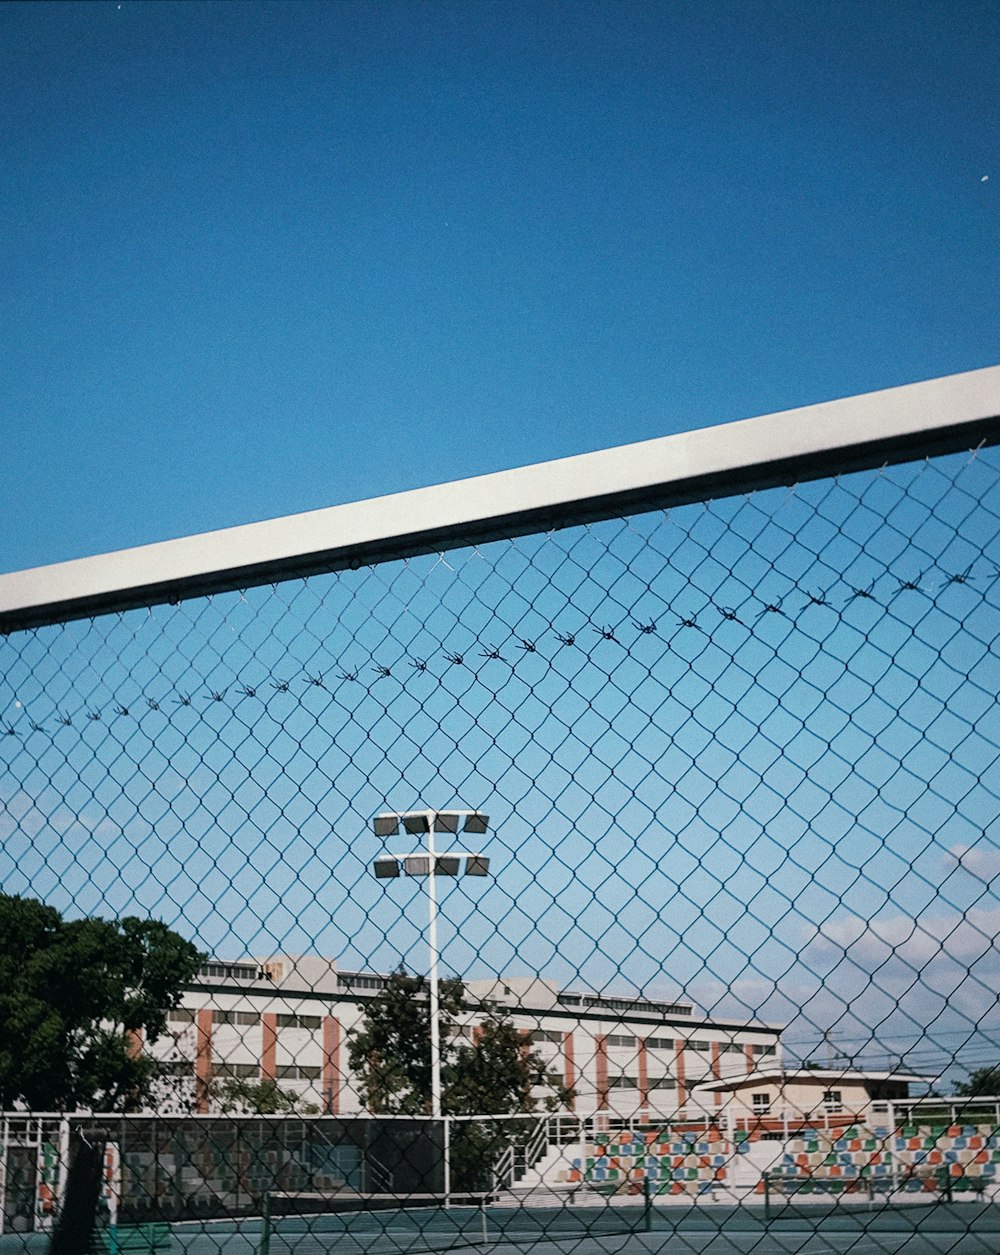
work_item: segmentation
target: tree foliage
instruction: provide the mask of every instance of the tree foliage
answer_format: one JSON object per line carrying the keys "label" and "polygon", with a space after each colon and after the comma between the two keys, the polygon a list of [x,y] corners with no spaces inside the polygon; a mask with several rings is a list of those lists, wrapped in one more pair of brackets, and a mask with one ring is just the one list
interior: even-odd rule
{"label": "tree foliage", "polygon": [[[569,1103],[573,1095],[531,1047],[527,1035],[497,1008],[487,1009],[470,1042],[456,1032],[459,1013],[468,1009],[463,985],[451,979],[439,985],[442,1103],[443,1115],[522,1116],[540,1109],[551,1110]],[[349,1038],[350,1064],[359,1079],[362,1099],[374,1114],[428,1115],[431,1110],[430,1019],[426,979],[399,971],[389,978],[385,988],[367,1003],[364,1022]],[[489,1189],[490,1168],[503,1148],[528,1136],[530,1120],[457,1121],[451,1128],[450,1157],[453,1189]]]}
{"label": "tree foliage", "polygon": [[[430,1012],[425,979],[400,970],[389,977],[385,988],[367,1004],[363,1026],[350,1035],[348,1048],[351,1067],[358,1078],[361,1099],[373,1114],[426,1114],[430,1111],[431,1071],[429,1046],[430,1034]],[[461,1008],[463,990],[459,981],[446,980],[439,983],[439,1020],[442,1045],[442,1087],[451,1079],[452,1039],[456,1015]]]}
{"label": "tree foliage", "polygon": [[224,1114],[280,1115],[285,1114],[316,1114],[318,1109],[314,1104],[303,1103],[301,1095],[283,1088],[274,1079],[266,1078],[258,1080],[238,1078],[226,1078],[213,1082],[211,1095],[214,1105]]}
{"label": "tree foliage", "polygon": [[968,1097],[993,1096],[1000,1094],[1000,1064],[996,1064],[979,1068],[970,1072],[966,1080],[955,1085],[954,1090],[956,1095]]}
{"label": "tree foliage", "polygon": [[148,1098],[155,1075],[155,1063],[134,1047],[137,1033],[154,1042],[165,1030],[167,1012],[178,1005],[182,988],[195,974],[203,957],[193,945],[160,922],[130,917],[111,921],[95,918],[67,921],[52,907],[31,899],[0,894],[0,1023],[5,1027],[0,1042],[0,1110],[21,1103],[32,1110],[53,1111],[80,1109],[131,1110]]}

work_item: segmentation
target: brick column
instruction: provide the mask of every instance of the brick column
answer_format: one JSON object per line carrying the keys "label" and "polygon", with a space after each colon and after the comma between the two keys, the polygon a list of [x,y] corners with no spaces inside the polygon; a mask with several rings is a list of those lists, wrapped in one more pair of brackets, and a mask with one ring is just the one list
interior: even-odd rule
{"label": "brick column", "polygon": [[649,1113],[649,1087],[647,1047],[645,1039],[637,1038],[637,1073],[640,1113],[648,1119]]}
{"label": "brick column", "polygon": [[755,1059],[752,1044],[746,1043],[744,1049],[747,1074],[751,1074],[755,1069]]}
{"label": "brick column", "polygon": [[686,1044],[685,1039],[679,1038],[675,1040],[675,1064],[677,1080],[678,1109],[685,1107],[687,1095],[685,1065],[683,1052]]}
{"label": "brick column", "polygon": [[262,1048],[260,1070],[262,1079],[276,1081],[276,1070],[277,1018],[275,1012],[264,1012],[262,1016]]}
{"label": "brick column", "polygon": [[340,1066],[340,1024],[338,1019],[326,1015],[323,1020],[323,1047],[321,1088],[325,1114],[340,1115],[340,1106],[341,1073]]}
{"label": "brick column", "polygon": [[143,1036],[143,1030],[141,1028],[128,1030],[127,1035],[127,1053],[129,1058],[133,1059],[138,1057],[142,1054],[144,1037]]}
{"label": "brick column", "polygon": [[[565,1031],[563,1035],[564,1077],[564,1083],[567,1089],[575,1091],[577,1079],[574,1056],[574,1040],[572,1031]],[[576,1110],[576,1097],[571,1097],[568,1104],[570,1111]]]}
{"label": "brick column", "polygon": [[197,1113],[204,1114],[209,1110],[213,1072],[212,1059],[212,1044],[213,1012],[211,1008],[198,1008],[196,1015],[195,1091],[195,1108]]}
{"label": "brick column", "polygon": [[606,1036],[602,1035],[596,1038],[595,1043],[596,1048],[595,1059],[596,1085],[596,1110],[601,1111],[609,1109],[608,1058],[608,1046]]}

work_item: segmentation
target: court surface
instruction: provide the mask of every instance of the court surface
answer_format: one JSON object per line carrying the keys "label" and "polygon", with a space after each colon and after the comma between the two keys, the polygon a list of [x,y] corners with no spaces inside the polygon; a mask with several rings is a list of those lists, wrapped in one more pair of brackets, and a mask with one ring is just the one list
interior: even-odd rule
{"label": "court surface", "polygon": [[[395,1255],[402,1252],[480,1250],[496,1255],[523,1255],[530,1250],[552,1255],[932,1255],[1000,1255],[1000,1207],[962,1204],[874,1209],[817,1209],[813,1214],[766,1217],[760,1208],[655,1209],[647,1216],[561,1208],[556,1225],[543,1210],[508,1211],[455,1208],[422,1216],[397,1213],[391,1218],[375,1216],[276,1218],[268,1238],[266,1255]],[[186,1255],[261,1255],[262,1224],[251,1221],[239,1226],[230,1222],[174,1227],[175,1244]],[[638,1231],[610,1232],[615,1223]]]}
{"label": "court surface", "polygon": [[[817,1211],[813,1216],[765,1216],[760,1208],[654,1209],[651,1214],[610,1217],[607,1209],[590,1214],[585,1208],[561,1214],[560,1225],[547,1225],[544,1213],[456,1208],[429,1214],[276,1217],[267,1233],[260,1217],[180,1223],[172,1225],[170,1249],[158,1255],[417,1255],[421,1252],[482,1251],[494,1255],[738,1255],[1000,1255],[1000,1205],[960,1204],[928,1207]],[[45,1255],[50,1240],[43,1234],[10,1234],[0,1237],[0,1255]],[[608,1221],[635,1226],[632,1232],[607,1232]],[[92,1246],[95,1255],[103,1255],[106,1247],[99,1237]]]}

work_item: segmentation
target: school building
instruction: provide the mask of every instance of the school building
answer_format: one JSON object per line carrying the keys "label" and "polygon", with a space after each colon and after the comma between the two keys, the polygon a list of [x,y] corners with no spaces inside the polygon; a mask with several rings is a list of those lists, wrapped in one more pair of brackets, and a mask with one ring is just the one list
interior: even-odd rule
{"label": "school building", "polygon": [[[781,1027],[770,1024],[705,1017],[692,1004],[561,988],[539,976],[464,981],[468,1002],[454,1032],[472,1041],[477,1024],[493,1009],[509,1017],[551,1069],[574,1091],[573,1112],[583,1118],[605,1112],[610,1122],[653,1121],[703,1109],[704,1100],[692,1099],[693,1086],[749,1075],[766,1065],[781,1066]],[[367,1003],[386,985],[387,974],[340,970],[334,961],[321,957],[280,955],[261,960],[207,962],[185,992],[180,1007],[169,1014],[168,1033],[149,1047],[165,1075],[159,1110],[209,1112],[215,1108],[218,1083],[232,1077],[251,1081],[270,1079],[301,1098],[301,1104],[327,1114],[350,1115],[364,1112],[348,1057],[348,1036],[363,1023]],[[721,1105],[722,1094],[708,1101]]]}

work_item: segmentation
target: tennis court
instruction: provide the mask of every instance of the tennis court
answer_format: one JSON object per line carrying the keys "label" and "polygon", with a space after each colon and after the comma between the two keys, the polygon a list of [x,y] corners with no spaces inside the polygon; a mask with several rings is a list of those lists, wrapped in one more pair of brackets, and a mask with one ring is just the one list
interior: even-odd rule
{"label": "tennis court", "polygon": [[[613,1212],[606,1208],[542,1208],[442,1207],[273,1217],[266,1226],[261,1216],[177,1223],[169,1228],[169,1245],[161,1248],[162,1255],[373,1255],[481,1249],[495,1255],[519,1255],[542,1248],[551,1255],[847,1255],[1000,1255],[1000,1207],[972,1204],[849,1210],[824,1208],[768,1220],[760,1208],[737,1207],[630,1209]],[[2,1255],[42,1255],[48,1248],[48,1234],[35,1233],[0,1236]],[[92,1245],[97,1253],[108,1249],[106,1231]]]}
{"label": "tennis court", "polygon": [[353,1213],[337,1216],[293,1216],[272,1218],[266,1238],[261,1219],[174,1226],[173,1237],[184,1255],[323,1255],[330,1251],[348,1255],[393,1255],[397,1252],[472,1249],[517,1253],[540,1247],[569,1255],[630,1255],[689,1252],[707,1255],[750,1252],[760,1255],[797,1252],[801,1255],[847,1252],[857,1255],[880,1252],[920,1255],[951,1251],[955,1255],[997,1255],[1000,1250],[1000,1208],[970,1204],[889,1208],[855,1212],[826,1208],[767,1221],[761,1209],[740,1207],[636,1209],[452,1207]]}

